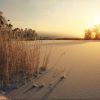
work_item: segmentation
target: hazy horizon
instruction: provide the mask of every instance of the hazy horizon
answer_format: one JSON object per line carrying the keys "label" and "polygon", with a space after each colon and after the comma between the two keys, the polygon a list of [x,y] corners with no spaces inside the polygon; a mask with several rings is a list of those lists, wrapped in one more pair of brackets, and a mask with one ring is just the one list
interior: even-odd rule
{"label": "hazy horizon", "polygon": [[72,36],[83,37],[84,30],[89,27],[91,27],[96,24],[99,24],[100,22],[100,14],[99,10],[100,8],[99,3],[100,5],[100,0],[19,0],[21,1],[15,0],[0,0],[0,9],[3,13],[4,11],[4,17],[5,15],[7,19],[10,19],[14,27],[25,28],[31,28],[43,33],[43,32],[53,34],[57,34],[55,35],[62,34],[63,36],[67,36],[71,35]]}
{"label": "hazy horizon", "polygon": [[53,32],[47,32],[41,31],[37,31],[38,35],[42,37],[46,37],[55,38],[84,38],[79,36],[74,34],[75,35],[73,35],[69,33],[63,34],[65,33],[61,33],[57,32],[59,33]]}

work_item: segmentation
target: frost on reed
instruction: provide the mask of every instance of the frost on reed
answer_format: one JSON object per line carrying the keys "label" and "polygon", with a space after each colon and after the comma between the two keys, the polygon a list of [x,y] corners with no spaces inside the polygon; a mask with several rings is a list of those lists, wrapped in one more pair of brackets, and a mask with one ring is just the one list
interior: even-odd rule
{"label": "frost on reed", "polygon": [[48,49],[47,45],[45,48],[45,52],[42,60],[42,64],[40,68],[41,71],[45,71],[47,68],[50,61],[51,56],[53,52],[52,48]]}
{"label": "frost on reed", "polygon": [[[34,66],[38,66],[38,62],[36,57],[38,57],[37,54],[38,56],[38,51],[34,52],[35,48],[32,53],[35,53],[30,55],[27,55],[28,50],[27,52],[25,48],[25,43],[17,40],[13,40],[12,38],[14,34],[12,30],[12,27],[9,27],[12,25],[8,25],[7,22],[4,17],[3,18],[1,11],[0,14],[0,89],[4,87],[8,87],[8,85],[24,82],[25,79],[29,77],[30,72],[32,71]],[[36,59],[33,66],[32,65],[31,63],[34,58]],[[37,47],[38,46],[34,47],[37,48]]]}
{"label": "frost on reed", "polygon": [[[40,67],[40,61],[41,55],[40,57],[41,49],[41,41],[37,40],[32,42],[32,47],[29,46],[30,45],[30,42],[22,41],[8,40],[10,39],[6,40],[3,40],[1,37],[0,40],[0,83],[1,87],[6,87],[14,85],[18,86],[22,84],[24,84],[28,81],[30,81],[34,76],[36,77],[39,73],[41,71],[45,69],[45,71],[49,62],[50,51],[45,55],[43,60],[42,67]],[[29,47],[28,49],[28,45]]]}
{"label": "frost on reed", "polygon": [[23,45],[16,41],[13,41],[11,38],[12,32],[10,28],[6,26],[7,27],[2,27],[0,30],[0,83],[1,87],[5,87],[10,83],[15,80],[17,81],[18,79],[19,74],[20,76],[19,72],[22,70],[23,66],[23,62],[24,64],[25,62],[24,60],[26,59],[22,59],[25,57],[25,53],[22,48],[23,48]]}

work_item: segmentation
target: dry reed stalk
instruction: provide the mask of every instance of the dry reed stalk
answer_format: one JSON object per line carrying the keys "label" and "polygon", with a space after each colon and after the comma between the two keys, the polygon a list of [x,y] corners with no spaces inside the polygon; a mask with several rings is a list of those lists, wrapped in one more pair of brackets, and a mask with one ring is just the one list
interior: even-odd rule
{"label": "dry reed stalk", "polygon": [[9,43],[8,38],[9,38],[8,35],[9,31],[10,33],[9,29],[5,28],[7,29],[2,28],[0,31],[0,50],[1,52],[0,53],[1,57],[0,55],[0,60],[1,64],[0,62],[1,74],[2,72],[1,77],[2,75],[1,82],[3,86],[3,84],[6,85],[9,81],[9,75],[8,62],[7,58],[9,57],[8,54],[8,49],[7,51],[8,47],[7,47]]}
{"label": "dry reed stalk", "polygon": [[49,47],[51,48],[49,50],[48,46],[46,46],[44,51],[44,55],[42,59],[42,64],[40,68],[41,71],[45,71],[47,68],[50,62],[50,58],[51,58],[54,51],[53,52],[53,47]]}
{"label": "dry reed stalk", "polygon": [[40,62],[40,58],[41,48],[41,41],[39,40],[38,39],[37,43],[36,47],[37,45],[36,52],[36,61],[35,72],[38,73],[39,73]]}
{"label": "dry reed stalk", "polygon": [[[35,40],[33,44],[34,44],[32,48],[29,48],[29,50],[27,50],[27,45],[26,41],[20,41],[20,37],[19,39],[15,34],[14,31],[12,31],[11,27],[5,26],[7,27],[4,27],[0,28],[0,85],[1,85],[0,87],[5,87],[10,84],[14,83],[18,84],[22,82],[22,81],[26,81],[26,78],[30,78],[30,75],[38,74],[40,66],[41,50],[41,44],[42,44],[41,40]],[[48,65],[50,60],[50,56],[52,52],[52,50],[47,51],[47,47],[46,49],[46,53],[45,51],[42,67],[43,69],[44,67],[45,71]],[[22,35],[21,31],[19,30],[18,29],[18,34]],[[14,38],[14,39],[12,38],[13,36]],[[21,37],[23,36],[18,36]],[[14,40],[15,39],[17,40]]]}
{"label": "dry reed stalk", "polygon": [[13,42],[8,34],[11,34],[11,32],[7,27],[6,29],[2,29],[0,32],[0,72],[1,70],[0,77],[1,75],[0,79],[0,83],[2,83],[2,86],[5,86],[11,82],[15,77],[16,80],[15,75],[16,77],[18,76],[19,78],[19,71],[22,71],[24,66],[24,70],[25,68],[24,64],[25,62],[25,57],[26,59],[25,55],[26,55],[23,48],[22,44],[21,44],[18,42],[16,40],[14,44]]}

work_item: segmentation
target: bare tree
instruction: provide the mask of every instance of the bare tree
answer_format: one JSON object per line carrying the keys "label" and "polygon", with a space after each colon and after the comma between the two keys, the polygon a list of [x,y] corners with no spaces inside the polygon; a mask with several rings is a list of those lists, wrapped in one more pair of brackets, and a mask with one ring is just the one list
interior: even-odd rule
{"label": "bare tree", "polygon": [[95,34],[95,39],[99,40],[100,38],[100,25],[95,25],[93,29],[93,31]]}
{"label": "bare tree", "polygon": [[87,40],[93,39],[92,38],[92,31],[90,29],[86,29],[88,30],[85,30],[85,37],[83,37]]}

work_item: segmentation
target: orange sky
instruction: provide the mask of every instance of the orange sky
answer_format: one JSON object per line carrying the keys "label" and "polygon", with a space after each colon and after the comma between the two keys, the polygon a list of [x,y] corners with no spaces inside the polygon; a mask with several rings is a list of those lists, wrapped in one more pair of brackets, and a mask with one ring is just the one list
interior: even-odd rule
{"label": "orange sky", "polygon": [[99,24],[100,20],[100,0],[0,0],[0,8],[4,13],[4,14],[7,18],[11,19],[11,23],[16,27],[24,28],[26,27],[35,29],[38,31],[44,32],[48,32],[51,34],[56,34],[60,33],[66,36],[69,35],[82,37],[85,29],[88,27],[92,27],[95,24]]}

